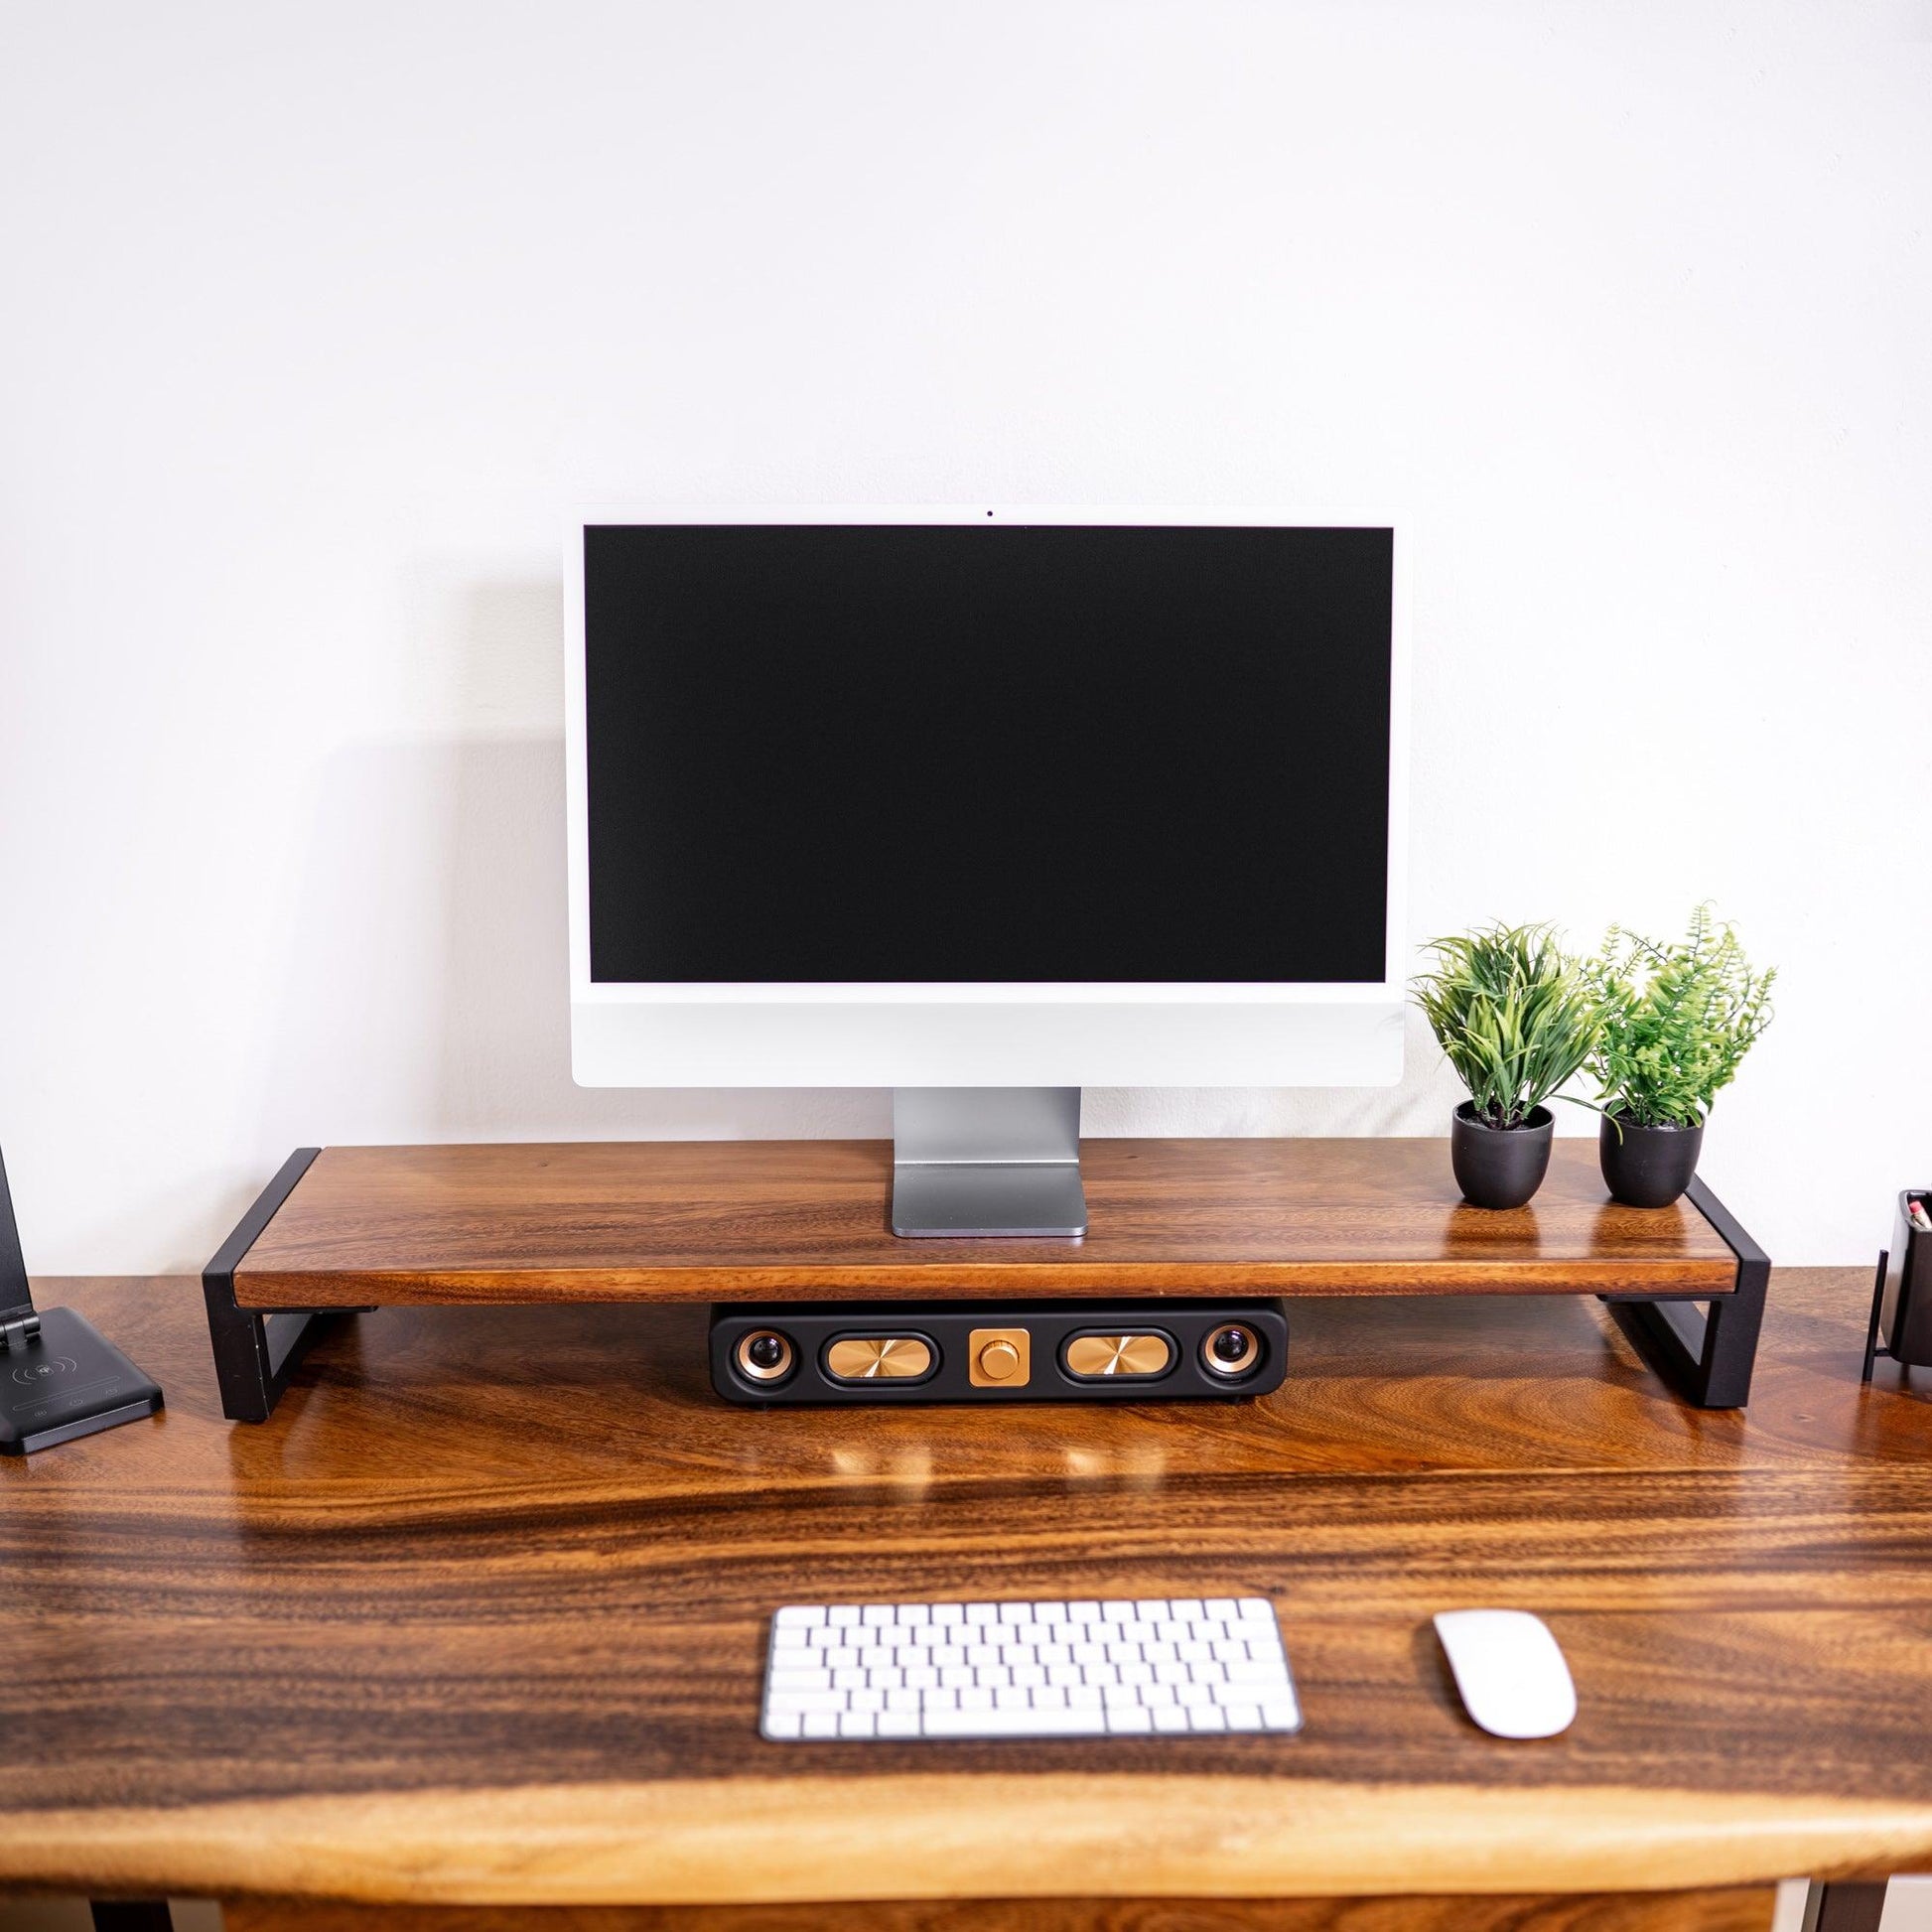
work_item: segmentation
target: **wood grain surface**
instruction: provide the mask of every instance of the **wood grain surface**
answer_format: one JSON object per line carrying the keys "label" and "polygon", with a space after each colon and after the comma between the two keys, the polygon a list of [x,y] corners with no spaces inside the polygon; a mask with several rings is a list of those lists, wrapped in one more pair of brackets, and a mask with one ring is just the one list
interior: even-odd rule
{"label": "wood grain surface", "polygon": [[[914,1900],[839,1904],[838,1932],[1769,1932],[1775,1903],[1774,1887],[1741,1887],[1653,1893],[1280,1899],[1143,1899]],[[829,1920],[822,1905],[667,1906],[663,1907],[386,1907],[380,1915],[381,1932],[822,1932]],[[226,1932],[370,1932],[368,1908],[293,1901],[243,1900],[228,1908]]]}
{"label": "wood grain surface", "polygon": [[1084,1240],[900,1240],[888,1227],[889,1142],[634,1143],[324,1149],[234,1275],[237,1301],[262,1309],[470,1302],[866,1298],[894,1294],[969,1298],[989,1295],[1519,1293],[1644,1289],[1728,1293],[1735,1258],[1693,1206],[1631,1210],[1606,1198],[1592,1142],[1557,1141],[1548,1179],[1528,1208],[1498,1214],[1460,1201],[1444,1140],[1354,1140],[1086,1141],[1081,1155],[1092,1227]]}
{"label": "wood grain surface", "polygon": [[[1857,1383],[1867,1282],[1851,1270],[1777,1276],[1749,1412],[1685,1410],[1588,1299],[1309,1300],[1295,1305],[1287,1385],[1250,1404],[755,1412],[721,1405],[707,1388],[697,1308],[395,1309],[348,1322],[317,1346],[267,1426],[220,1423],[195,1282],[40,1285],[42,1305],[71,1299],[165,1385],[162,1417],[0,1467],[0,1664],[17,1712],[0,1754],[0,1882],[79,1889],[483,1904],[750,1903],[934,1897],[1156,1898],[1682,1889],[1932,1867],[1932,1378],[1882,1363],[1869,1390]],[[766,1617],[783,1600],[1254,1592],[1276,1600],[1309,1720],[1300,1738],[766,1745],[755,1732]],[[1500,1744],[1463,1719],[1426,1623],[1431,1611],[1481,1603],[1546,1614],[1578,1677],[1581,1716],[1562,1739]]]}

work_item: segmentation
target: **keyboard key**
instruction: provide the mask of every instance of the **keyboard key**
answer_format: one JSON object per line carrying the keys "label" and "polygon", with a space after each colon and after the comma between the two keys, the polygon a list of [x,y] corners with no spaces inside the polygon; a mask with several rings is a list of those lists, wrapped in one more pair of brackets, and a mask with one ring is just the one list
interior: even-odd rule
{"label": "keyboard key", "polygon": [[1219,1708],[1210,1704],[1202,1704],[1192,1708],[1189,1713],[1190,1727],[1195,1731],[1220,1731],[1226,1728],[1225,1716]]}
{"label": "keyboard key", "polygon": [[1257,1597],[1241,1598],[1238,1606],[1241,1617],[1248,1621],[1265,1622],[1272,1628],[1276,1622],[1273,1605],[1268,1599]]}
{"label": "keyboard key", "polygon": [[963,1710],[956,1712],[924,1712],[920,1721],[925,1737],[1037,1737],[1105,1734],[1108,1723],[1100,1710]]}
{"label": "keyboard key", "polygon": [[838,1735],[840,1718],[830,1713],[805,1715],[802,1725],[803,1735],[808,1738],[824,1738]]}
{"label": "keyboard key", "polygon": [[1166,1732],[1186,1731],[1189,1727],[1187,1712],[1176,1705],[1155,1706],[1150,1714],[1155,1731]]}
{"label": "keyboard key", "polygon": [[822,1668],[794,1668],[774,1666],[768,1676],[768,1688],[774,1691],[793,1691],[830,1689],[832,1685],[832,1673]]}
{"label": "keyboard key", "polygon": [[801,1734],[802,1719],[799,1714],[767,1712],[763,1725],[765,1735],[775,1738],[796,1738]]}
{"label": "keyboard key", "polygon": [[1137,1705],[1109,1706],[1107,1713],[1108,1730],[1113,1733],[1145,1733],[1154,1729],[1153,1714]]}
{"label": "keyboard key", "polygon": [[779,1609],[774,1616],[775,1626],[782,1628],[804,1627],[823,1623],[825,1619],[825,1607],[820,1605],[790,1605]]}
{"label": "keyboard key", "polygon": [[1229,1730],[1248,1730],[1259,1729],[1263,1724],[1259,1706],[1248,1704],[1229,1705],[1223,1714]]}
{"label": "keyboard key", "polygon": [[848,1712],[839,1721],[839,1734],[843,1737],[863,1737],[875,1735],[876,1726],[875,1715],[869,1712]]}
{"label": "keyboard key", "polygon": [[1227,1683],[1238,1686],[1286,1686],[1289,1677],[1285,1662],[1278,1656],[1272,1661],[1236,1661],[1224,1665]]}
{"label": "keyboard key", "polygon": [[889,1710],[881,1715],[877,1721],[876,1735],[883,1737],[917,1737],[920,1733],[920,1718],[915,1711]]}
{"label": "keyboard key", "polygon": [[772,1692],[767,1696],[767,1709],[775,1713],[807,1714],[842,1713],[847,1707],[846,1693],[835,1690],[820,1691]]}

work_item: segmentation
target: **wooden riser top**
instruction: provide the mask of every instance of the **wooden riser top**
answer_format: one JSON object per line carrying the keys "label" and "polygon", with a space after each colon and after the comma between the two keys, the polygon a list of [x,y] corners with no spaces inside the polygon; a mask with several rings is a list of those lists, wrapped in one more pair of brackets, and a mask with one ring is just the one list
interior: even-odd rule
{"label": "wooden riser top", "polygon": [[1460,1201],[1443,1140],[1090,1140],[1081,1153],[1092,1227],[1084,1240],[901,1240],[888,1226],[891,1143],[846,1141],[462,1145],[324,1149],[234,1273],[237,1302],[258,1309],[466,1302],[800,1300],[1156,1295],[1729,1293],[1736,1258],[1692,1204],[1636,1211],[1607,1199],[1591,1142],[1558,1141],[1545,1184],[1528,1208],[1500,1214]]}

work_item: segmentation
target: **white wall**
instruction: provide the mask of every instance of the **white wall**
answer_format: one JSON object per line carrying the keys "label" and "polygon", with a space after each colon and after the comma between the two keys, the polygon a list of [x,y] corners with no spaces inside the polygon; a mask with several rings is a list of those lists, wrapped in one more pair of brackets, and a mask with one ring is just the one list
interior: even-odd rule
{"label": "white wall", "polygon": [[[963,4],[78,4],[0,0],[0,1127],[37,1272],[197,1266],[292,1145],[360,1139],[884,1132],[883,1094],[580,1093],[568,1077],[562,867],[558,508],[579,500],[1397,501],[1417,520],[1414,932],[1551,914],[1587,940],[1611,917],[1669,927],[1707,894],[1784,973],[1781,1019],[1715,1119],[1706,1170],[1780,1259],[1862,1261],[1884,1235],[1888,1191],[1932,1169],[1932,11],[1924,1],[1599,6],[979,0]],[[1395,1094],[1097,1094],[1088,1119],[1103,1130],[1440,1132],[1453,1092],[1421,1036]]]}

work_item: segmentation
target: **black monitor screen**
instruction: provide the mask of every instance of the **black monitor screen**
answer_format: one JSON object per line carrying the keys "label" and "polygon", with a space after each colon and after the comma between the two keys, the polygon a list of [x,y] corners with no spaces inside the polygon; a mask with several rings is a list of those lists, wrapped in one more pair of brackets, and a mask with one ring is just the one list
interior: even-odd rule
{"label": "black monitor screen", "polygon": [[591,970],[603,982],[1382,982],[1385,959],[1393,538],[1387,528],[986,526],[595,525],[584,532]]}

